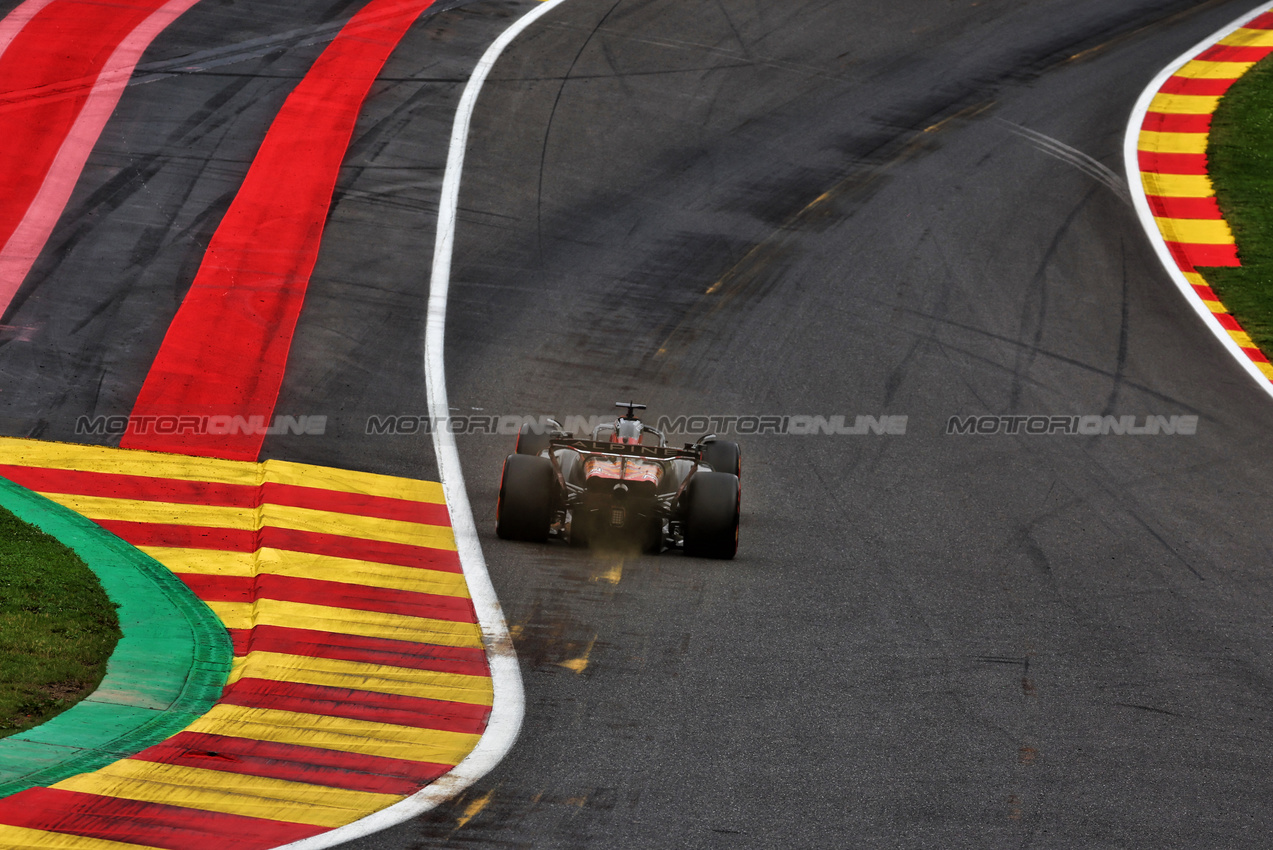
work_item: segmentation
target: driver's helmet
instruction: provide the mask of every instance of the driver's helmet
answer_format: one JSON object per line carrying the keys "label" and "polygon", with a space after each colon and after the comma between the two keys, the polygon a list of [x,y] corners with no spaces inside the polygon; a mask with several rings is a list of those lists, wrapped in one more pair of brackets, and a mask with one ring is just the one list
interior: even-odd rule
{"label": "driver's helmet", "polygon": [[639,420],[622,418],[616,421],[614,430],[609,442],[628,445],[640,445],[642,432],[642,424]]}

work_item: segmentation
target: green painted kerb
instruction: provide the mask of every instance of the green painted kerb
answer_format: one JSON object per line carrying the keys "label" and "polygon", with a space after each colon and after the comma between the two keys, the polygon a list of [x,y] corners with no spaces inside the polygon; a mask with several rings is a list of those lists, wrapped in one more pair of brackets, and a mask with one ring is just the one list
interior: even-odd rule
{"label": "green painted kerb", "polygon": [[162,565],[84,517],[0,477],[0,505],[73,549],[99,578],[109,598],[117,604],[122,636],[109,660],[105,677],[96,691],[76,705],[39,726],[0,740],[0,797],[93,770],[133,754],[175,734],[206,713],[220,696],[232,664],[232,646],[227,632],[211,610]]}

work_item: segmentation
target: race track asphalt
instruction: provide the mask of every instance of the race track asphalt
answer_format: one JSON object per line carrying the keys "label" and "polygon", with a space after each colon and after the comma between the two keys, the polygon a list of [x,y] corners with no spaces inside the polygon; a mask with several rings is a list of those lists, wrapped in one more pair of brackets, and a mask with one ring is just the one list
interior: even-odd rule
{"label": "race track asphalt", "polygon": [[[1273,407],[1193,315],[1161,269],[1120,185],[1125,121],[1143,86],[1179,53],[1255,4],[1124,0],[880,4],[850,0],[568,0],[508,49],[478,104],[461,202],[447,340],[450,403],[461,413],[591,415],[631,396],[657,415],[906,415],[906,435],[745,436],[741,551],[730,563],[498,542],[492,529],[499,468],[511,437],[461,436],[459,448],[488,563],[521,656],[528,700],[523,734],[505,762],[456,802],[348,848],[1079,847],[1262,846],[1271,824],[1273,685],[1269,511]],[[131,88],[0,346],[4,432],[71,440],[76,415],[127,411],[197,255],[279,99],[321,46],[295,43],[239,64]],[[427,438],[365,434],[367,414],[425,413],[419,345],[444,144],[464,67],[525,3],[477,2],[422,23],[395,56],[360,128],[298,335],[279,413],[331,415],[329,435],[267,440],[267,456],[427,478],[435,473]],[[149,62],[338,19],[330,6],[257,4],[195,8],[154,44]],[[976,415],[1199,416],[1193,435],[947,435],[949,417]]]}

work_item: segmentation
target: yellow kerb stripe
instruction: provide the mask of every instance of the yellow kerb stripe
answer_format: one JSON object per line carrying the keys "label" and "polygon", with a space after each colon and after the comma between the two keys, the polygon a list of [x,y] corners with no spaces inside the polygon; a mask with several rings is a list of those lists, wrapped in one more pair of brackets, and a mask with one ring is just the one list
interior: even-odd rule
{"label": "yellow kerb stripe", "polygon": [[1182,272],[1183,275],[1188,282],[1193,285],[1205,286],[1209,286],[1208,281],[1199,272]]}
{"label": "yellow kerb stripe", "polygon": [[176,573],[227,576],[249,578],[259,574],[266,574],[347,583],[464,598],[470,597],[463,574],[417,567],[408,567],[321,555],[265,548],[254,553],[143,546],[141,550]]}
{"label": "yellow kerb stripe", "polygon": [[1174,114],[1208,114],[1215,113],[1220,97],[1208,95],[1188,95],[1164,93],[1160,92],[1154,96],[1147,111]]}
{"label": "yellow kerb stripe", "polygon": [[1142,172],[1142,181],[1146,194],[1150,195],[1170,197],[1214,197],[1214,191],[1208,175],[1186,175],[1162,174],[1151,172]]}
{"label": "yellow kerb stripe", "polygon": [[54,443],[18,438],[0,438],[0,463],[58,469],[255,486],[267,482],[440,504],[445,502],[440,483],[272,460],[261,463],[190,457],[153,452],[96,446]]}
{"label": "yellow kerb stripe", "polygon": [[94,520],[117,520],[245,530],[256,530],[259,526],[257,509],[252,508],[229,507],[210,505],[169,503],[157,501],[120,499],[107,497],[52,493],[40,493],[45,497]]}
{"label": "yellow kerb stripe", "polygon": [[447,646],[478,648],[483,646],[479,627],[475,624],[291,602],[263,599],[253,602],[231,602],[211,601],[206,603],[229,629],[248,629],[258,625],[306,629],[369,637],[403,640]]}
{"label": "yellow kerb stripe", "polygon": [[441,483],[417,480],[274,460],[263,462],[265,482],[293,485],[359,494],[441,504],[445,501]]}
{"label": "yellow kerb stripe", "polygon": [[438,730],[420,729],[366,721],[285,711],[218,704],[185,731],[259,740],[359,754],[449,765],[458,764],[478,743],[481,735]]}
{"label": "yellow kerb stripe", "polygon": [[449,525],[433,525],[337,513],[325,511],[267,504],[263,506],[263,524],[268,526],[434,548],[452,550],[456,548],[453,532]]}
{"label": "yellow kerb stripe", "polygon": [[491,678],[343,660],[258,651],[236,658],[227,684],[233,684],[244,677],[283,682],[288,682],[489,706],[493,697]]}
{"label": "yellow kerb stripe", "polygon": [[1255,348],[1257,347],[1246,332],[1237,330],[1227,330],[1227,332],[1234,341],[1242,348]]}
{"label": "yellow kerb stripe", "polygon": [[257,509],[247,508],[184,504],[50,493],[46,497],[94,520],[143,522],[253,531],[265,526],[450,550],[456,549],[451,527],[367,517],[312,509],[266,504]]}
{"label": "yellow kerb stripe", "polygon": [[54,443],[14,438],[0,438],[0,455],[5,463],[50,468],[221,483],[256,485],[263,479],[258,463],[202,458],[94,446]]}
{"label": "yellow kerb stripe", "polygon": [[146,802],[181,806],[215,812],[334,828],[401,801],[401,796],[347,790],[312,784],[128,759],[123,759],[93,772],[78,775],[54,784],[51,788]]}
{"label": "yellow kerb stripe", "polygon": [[1256,362],[1255,364],[1258,370],[1268,378],[1273,381],[1273,364],[1266,362]]}
{"label": "yellow kerb stripe", "polygon": [[1161,153],[1202,154],[1206,152],[1209,134],[1205,133],[1174,133],[1151,131],[1141,131],[1138,140],[1138,149],[1142,151]]}
{"label": "yellow kerb stripe", "polygon": [[1194,79],[1235,80],[1247,72],[1256,63],[1252,62],[1231,62],[1192,60],[1175,72],[1174,76]]}
{"label": "yellow kerb stripe", "polygon": [[1227,223],[1222,219],[1185,219],[1156,217],[1155,221],[1163,235],[1169,241],[1197,244],[1233,244],[1233,237]]}
{"label": "yellow kerb stripe", "polygon": [[1273,31],[1269,30],[1241,28],[1218,42],[1219,45],[1246,47],[1273,47]]}
{"label": "yellow kerb stripe", "polygon": [[154,850],[153,847],[45,831],[0,824],[0,846],[9,850]]}

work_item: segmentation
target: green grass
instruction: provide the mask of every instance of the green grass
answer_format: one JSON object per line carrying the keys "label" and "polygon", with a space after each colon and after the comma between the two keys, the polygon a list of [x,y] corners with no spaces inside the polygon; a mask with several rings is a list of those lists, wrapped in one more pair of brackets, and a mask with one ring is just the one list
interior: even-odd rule
{"label": "green grass", "polygon": [[71,549],[0,508],[0,738],[39,724],[74,704],[97,688],[105,672],[106,663],[121,635],[116,611],[94,574]]}
{"label": "green grass", "polygon": [[1220,299],[1267,356],[1273,355],[1273,60],[1270,56],[1256,65],[1236,82],[1221,100],[1213,119],[1208,149],[1208,165],[1222,212],[1234,231],[1242,267],[1200,269]]}

